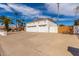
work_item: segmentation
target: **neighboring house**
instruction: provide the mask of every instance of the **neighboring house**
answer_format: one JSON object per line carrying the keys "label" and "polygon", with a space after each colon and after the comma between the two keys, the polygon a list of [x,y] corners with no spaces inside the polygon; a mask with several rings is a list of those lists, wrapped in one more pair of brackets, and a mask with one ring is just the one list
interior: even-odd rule
{"label": "neighboring house", "polygon": [[56,23],[55,24],[54,19],[44,18],[40,18],[32,22],[27,23],[26,26],[26,31],[29,32],[47,32],[58,33],[58,27]]}
{"label": "neighboring house", "polygon": [[74,34],[79,34],[79,26],[75,26],[73,27],[74,31]]}
{"label": "neighboring house", "polygon": [[74,34],[79,34],[79,20],[76,20],[73,27],[74,30]]}
{"label": "neighboring house", "polygon": [[4,30],[6,28],[4,26],[0,26],[0,30]]}

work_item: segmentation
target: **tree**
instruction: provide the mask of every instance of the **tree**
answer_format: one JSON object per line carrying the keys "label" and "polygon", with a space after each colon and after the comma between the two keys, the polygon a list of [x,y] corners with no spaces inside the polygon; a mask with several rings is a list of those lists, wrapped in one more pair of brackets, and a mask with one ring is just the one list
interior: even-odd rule
{"label": "tree", "polygon": [[19,20],[16,19],[19,14],[18,13],[18,12],[7,3],[4,5],[6,5],[12,10],[14,15],[15,15],[16,25],[17,30],[18,29],[18,25],[17,27],[18,24],[17,21]]}
{"label": "tree", "polygon": [[74,26],[75,25],[79,25],[79,19],[75,20]]}
{"label": "tree", "polygon": [[63,24],[59,25],[62,26],[66,26]]}
{"label": "tree", "polygon": [[18,27],[18,28],[23,29],[24,29],[25,25],[25,21],[22,19],[18,19],[16,20]]}
{"label": "tree", "polygon": [[2,24],[3,25],[4,23],[5,29],[8,33],[9,29],[9,24],[13,23],[12,22],[10,18],[5,16],[0,16],[0,21]]}
{"label": "tree", "polygon": [[[13,8],[8,4],[6,2],[6,4],[13,12],[13,13],[15,16],[17,18],[17,16],[23,17],[21,16],[25,16],[27,15],[22,15],[20,14]],[[20,22],[22,26],[25,27],[25,23],[23,19],[18,20],[18,19],[15,19],[16,21],[16,27],[18,30],[18,25],[20,24]],[[18,23],[19,23],[19,24],[18,24]]]}

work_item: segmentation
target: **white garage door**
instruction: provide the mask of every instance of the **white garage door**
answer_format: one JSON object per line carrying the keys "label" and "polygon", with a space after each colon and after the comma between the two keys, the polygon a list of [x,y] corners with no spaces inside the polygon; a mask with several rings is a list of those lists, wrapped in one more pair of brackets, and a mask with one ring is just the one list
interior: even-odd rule
{"label": "white garage door", "polygon": [[39,32],[48,32],[48,27],[46,26],[40,26],[39,28]]}
{"label": "white garage door", "polygon": [[56,26],[52,26],[54,27],[50,27],[49,32],[56,33],[58,32],[56,31],[58,31]]}

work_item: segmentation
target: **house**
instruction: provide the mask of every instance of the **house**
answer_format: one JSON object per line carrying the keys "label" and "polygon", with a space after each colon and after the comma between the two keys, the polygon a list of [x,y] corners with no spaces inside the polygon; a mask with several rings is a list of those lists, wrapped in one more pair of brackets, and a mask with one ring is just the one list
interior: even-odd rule
{"label": "house", "polygon": [[0,26],[0,30],[4,30],[6,28],[4,26]]}
{"label": "house", "polygon": [[79,34],[79,20],[75,20],[74,27],[73,25],[74,32],[72,33],[76,34]]}
{"label": "house", "polygon": [[45,32],[58,33],[58,27],[56,23],[55,24],[54,19],[46,18],[40,18],[36,20],[35,20],[32,22],[27,23],[26,26],[26,31],[29,32]]}

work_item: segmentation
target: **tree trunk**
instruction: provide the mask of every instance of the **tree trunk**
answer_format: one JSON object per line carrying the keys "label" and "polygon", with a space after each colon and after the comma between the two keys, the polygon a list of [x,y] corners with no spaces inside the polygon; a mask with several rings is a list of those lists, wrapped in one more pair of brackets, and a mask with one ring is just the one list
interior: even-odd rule
{"label": "tree trunk", "polygon": [[9,30],[9,25],[7,24],[5,24],[5,28],[8,33]]}

